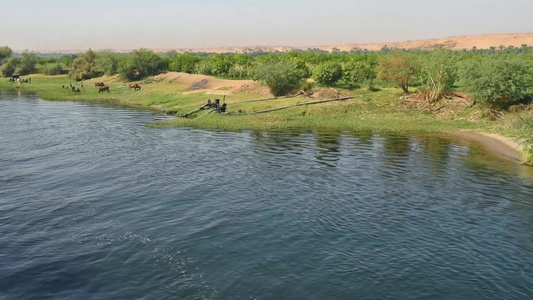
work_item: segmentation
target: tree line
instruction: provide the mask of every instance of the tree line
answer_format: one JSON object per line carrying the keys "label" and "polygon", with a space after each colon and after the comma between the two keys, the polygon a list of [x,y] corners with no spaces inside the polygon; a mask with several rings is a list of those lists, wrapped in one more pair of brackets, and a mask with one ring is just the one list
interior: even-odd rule
{"label": "tree line", "polygon": [[[533,94],[533,47],[523,45],[519,47],[496,47],[455,51],[439,48],[432,50],[403,50],[384,47],[380,51],[357,50],[346,52],[335,49],[331,52],[318,49],[313,49],[284,52],[245,51],[241,53],[178,53],[174,51],[158,53],[142,48],[123,55],[109,50],[96,51],[90,50],[80,54],[70,54],[59,57],[42,57],[27,50],[15,56],[9,47],[0,47],[0,75],[5,76],[39,73],[50,75],[66,74],[74,80],[84,80],[104,75],[120,75],[123,79],[131,81],[170,71],[230,78],[252,79],[264,82],[275,96],[288,94],[299,89],[309,89],[313,85],[347,88],[365,88],[371,91],[393,85],[408,93],[410,87],[416,86],[429,102],[436,101],[449,91],[459,89],[468,93],[479,103],[492,107],[503,108],[520,101],[530,101]],[[308,82],[307,78],[312,78],[313,83]]]}

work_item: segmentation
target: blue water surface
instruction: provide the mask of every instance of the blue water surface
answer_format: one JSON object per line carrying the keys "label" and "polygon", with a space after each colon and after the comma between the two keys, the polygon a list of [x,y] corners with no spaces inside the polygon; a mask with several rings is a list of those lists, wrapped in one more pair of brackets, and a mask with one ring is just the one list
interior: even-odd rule
{"label": "blue water surface", "polygon": [[84,103],[44,101],[33,95],[2,92],[0,96],[0,299],[531,299],[533,295],[533,180],[527,167],[490,155],[474,145],[464,145],[449,138],[389,134],[381,132],[343,132],[299,130],[233,133],[182,128],[149,128],[145,124],[169,117],[149,112]]}

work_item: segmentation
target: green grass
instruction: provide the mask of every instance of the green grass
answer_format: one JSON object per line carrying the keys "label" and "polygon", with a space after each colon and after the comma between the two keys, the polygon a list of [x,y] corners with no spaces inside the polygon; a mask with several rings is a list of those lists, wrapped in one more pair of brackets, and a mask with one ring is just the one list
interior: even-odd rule
{"label": "green grass", "polygon": [[[188,117],[148,125],[153,127],[170,126],[182,126],[206,129],[217,129],[233,131],[299,128],[337,130],[365,130],[413,133],[438,133],[462,130],[496,133],[515,138],[523,136],[524,128],[517,125],[519,119],[516,113],[506,113],[503,120],[491,121],[483,116],[483,110],[478,107],[466,108],[446,107],[454,112],[450,114],[435,114],[424,108],[406,107],[401,100],[402,92],[396,88],[379,86],[380,90],[376,92],[369,92],[365,89],[349,90],[316,89],[317,93],[324,92],[320,97],[311,99],[302,96],[294,98],[272,100],[257,102],[233,104],[232,103],[246,100],[266,98],[265,96],[242,92],[230,94],[226,98],[229,114],[223,115],[213,113],[207,114],[208,110],[202,110]],[[222,98],[222,95],[208,94],[201,92],[190,92],[188,88],[177,81],[171,82],[163,80],[156,81],[151,78],[141,82],[142,91],[130,91],[126,83],[118,77],[103,77],[84,81],[85,90],[77,94],[68,89],[63,89],[62,85],[68,86],[72,84],[79,88],[79,83],[68,79],[65,75],[53,76],[31,75],[32,83],[19,86],[15,83],[9,82],[7,78],[0,78],[0,88],[36,92],[42,99],[93,102],[111,102],[132,107],[163,111],[169,114],[180,115],[196,109],[204,104],[209,99]],[[262,114],[245,114],[251,112],[338,96],[359,95],[352,100],[300,106]],[[104,81],[110,88],[110,93],[99,94],[93,83],[98,81]],[[526,163],[533,164],[533,156],[530,149],[526,147],[523,156]],[[221,94],[229,89],[222,87]],[[531,112],[521,112],[530,116]]]}

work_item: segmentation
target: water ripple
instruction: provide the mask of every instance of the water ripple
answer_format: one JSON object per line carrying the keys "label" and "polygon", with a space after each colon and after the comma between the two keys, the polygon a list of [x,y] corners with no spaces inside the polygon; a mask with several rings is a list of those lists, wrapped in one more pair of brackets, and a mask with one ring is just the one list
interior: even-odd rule
{"label": "water ripple", "polygon": [[266,299],[440,298],[457,299],[484,298],[526,299],[532,297],[533,209],[533,181],[522,176],[522,167],[494,157],[484,165],[483,154],[445,138],[362,132],[316,131],[304,130],[232,133],[180,128],[152,129],[143,124],[167,117],[115,107],[67,102],[47,102],[30,95],[16,96],[4,93],[0,95],[0,154],[0,298],[15,299],[126,299],[137,298],[236,299],[243,298]]}

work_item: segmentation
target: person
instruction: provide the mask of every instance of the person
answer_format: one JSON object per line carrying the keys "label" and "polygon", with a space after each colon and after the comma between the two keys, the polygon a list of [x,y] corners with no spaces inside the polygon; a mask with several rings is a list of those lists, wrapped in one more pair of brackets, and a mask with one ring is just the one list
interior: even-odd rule
{"label": "person", "polygon": [[225,103],[224,102],[220,108],[219,107],[219,112],[223,113],[224,111],[225,113],[226,109],[227,104]]}
{"label": "person", "polygon": [[20,77],[17,78],[17,82],[20,86],[22,83]]}
{"label": "person", "polygon": [[83,89],[84,91],[84,86],[82,81],[80,85],[81,89]]}

